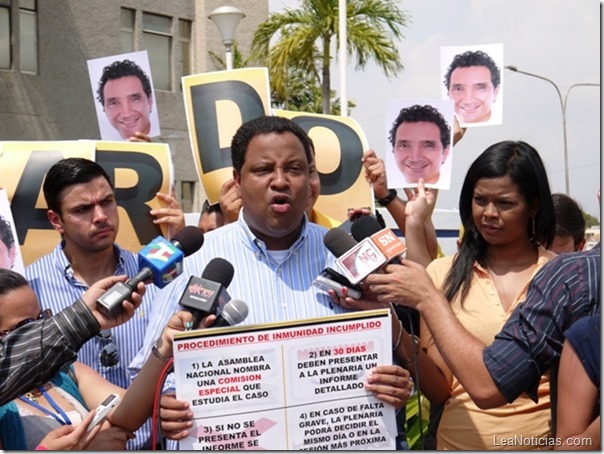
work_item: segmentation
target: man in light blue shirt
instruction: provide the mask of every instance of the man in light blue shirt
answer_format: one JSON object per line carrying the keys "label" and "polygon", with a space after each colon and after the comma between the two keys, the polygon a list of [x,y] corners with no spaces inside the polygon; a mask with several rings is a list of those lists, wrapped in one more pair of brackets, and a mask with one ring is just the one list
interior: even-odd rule
{"label": "man in light blue shirt", "polygon": [[[312,160],[309,138],[297,124],[285,118],[268,116],[258,118],[242,125],[233,138],[231,145],[234,179],[240,191],[243,205],[238,221],[208,233],[202,249],[185,260],[184,273],[173,283],[158,293],[154,313],[145,338],[144,346],[130,366],[134,373],[141,367],[170,316],[179,308],[178,303],[190,275],[201,276],[207,263],[215,257],[222,257],[233,264],[235,272],[228,290],[231,297],[245,300],[250,310],[244,324],[253,324],[325,316],[345,312],[344,308],[333,304],[328,295],[314,288],[312,282],[332,257],[323,244],[326,229],[307,220],[305,213],[309,199],[309,164]],[[377,366],[376,381],[365,387],[369,391],[379,394],[379,398],[399,408],[407,401],[411,387],[410,373],[397,366]],[[164,433],[173,439],[181,439],[188,434],[186,427],[187,410],[176,399],[162,399],[162,406],[171,410],[170,415],[164,410]]]}
{"label": "man in light blue shirt", "polygon": [[[49,170],[46,176],[43,189],[48,209],[48,217],[54,229],[61,234],[62,240],[53,251],[26,267],[26,277],[43,307],[52,309],[53,313],[58,313],[86,292],[91,285],[103,278],[114,275],[135,276],[138,271],[137,254],[121,249],[115,242],[119,226],[117,205],[111,180],[103,168],[95,162],[80,158],[67,158],[56,163]],[[132,383],[126,368],[141,347],[153,305],[153,301],[157,288],[153,285],[148,285],[141,305],[134,316],[126,323],[110,330],[103,330],[83,345],[78,354],[78,360],[88,365],[113,384],[126,389]],[[150,423],[149,421],[136,432],[137,438],[128,442],[128,449],[142,449],[150,447]]]}

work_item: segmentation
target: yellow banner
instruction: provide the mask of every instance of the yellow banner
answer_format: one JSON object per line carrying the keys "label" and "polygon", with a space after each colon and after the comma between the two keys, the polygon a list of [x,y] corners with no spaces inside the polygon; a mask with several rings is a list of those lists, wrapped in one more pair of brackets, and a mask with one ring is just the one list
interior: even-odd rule
{"label": "yellow banner", "polygon": [[374,208],[371,190],[364,178],[361,158],[363,153],[368,147],[366,137],[357,122],[350,118],[337,116],[278,110],[270,111],[270,93],[268,72],[266,68],[247,68],[208,73],[183,77],[184,98],[192,150],[199,178],[211,203],[218,202],[221,185],[232,177],[230,146],[232,137],[241,124],[263,115],[272,114],[292,119],[308,132],[313,140],[317,154],[317,164],[321,180],[321,194],[315,207],[319,211],[335,219],[342,221],[346,219],[348,209],[363,207]]}
{"label": "yellow banner", "polygon": [[24,262],[27,265],[54,248],[60,240],[60,236],[49,223],[42,188],[46,173],[52,165],[63,158],[80,157],[96,161],[105,169],[114,183],[119,212],[120,225],[117,241],[120,246],[133,251],[137,251],[155,237],[164,233],[157,225],[153,224],[149,211],[160,206],[156,192],[169,192],[173,177],[169,147],[165,144],[91,141],[36,141],[32,142],[2,142],[0,158],[0,185],[6,189]]}

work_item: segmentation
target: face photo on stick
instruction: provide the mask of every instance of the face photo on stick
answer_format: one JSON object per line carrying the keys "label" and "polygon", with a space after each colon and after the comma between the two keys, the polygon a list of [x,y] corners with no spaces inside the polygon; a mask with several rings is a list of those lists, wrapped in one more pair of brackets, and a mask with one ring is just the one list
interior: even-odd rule
{"label": "face photo on stick", "polygon": [[442,91],[443,99],[450,99],[454,102],[455,112],[461,127],[501,124],[502,110],[502,76],[501,72],[503,51],[503,45],[490,45],[479,47],[441,47],[441,67],[443,84]]}
{"label": "face photo on stick", "polygon": [[412,101],[392,99],[388,101],[386,118],[391,120],[387,123],[387,144],[385,156],[387,179],[391,188],[416,187],[419,180],[423,179],[427,187],[449,189],[451,177],[451,162],[452,138],[451,126],[453,119],[453,107],[450,101],[440,100]]}
{"label": "face photo on stick", "polygon": [[89,71],[101,134],[102,140],[127,140],[138,131],[152,137],[159,135],[159,124],[148,60],[146,51],[132,53],[92,60],[88,61]]}

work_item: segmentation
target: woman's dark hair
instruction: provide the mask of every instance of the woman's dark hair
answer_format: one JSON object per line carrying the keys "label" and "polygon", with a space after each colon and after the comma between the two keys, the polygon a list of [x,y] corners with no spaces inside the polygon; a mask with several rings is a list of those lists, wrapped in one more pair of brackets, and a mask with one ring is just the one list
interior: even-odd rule
{"label": "woman's dark hair", "polygon": [[520,141],[503,141],[490,146],[473,162],[467,173],[461,190],[459,207],[464,233],[459,251],[453,260],[453,264],[443,283],[443,292],[450,302],[461,292],[462,302],[468,294],[472,278],[472,268],[475,261],[486,267],[486,256],[487,244],[474,224],[472,214],[472,206],[474,190],[479,179],[486,178],[495,178],[507,176],[517,185],[527,204],[536,206],[538,211],[526,227],[528,235],[533,243],[548,248],[553,241],[555,230],[555,213],[547,175],[542,161],[537,151],[527,143]]}
{"label": "woman's dark hair", "polygon": [[0,296],[5,295],[12,291],[28,286],[27,280],[20,274],[14,271],[7,269],[0,268]]}

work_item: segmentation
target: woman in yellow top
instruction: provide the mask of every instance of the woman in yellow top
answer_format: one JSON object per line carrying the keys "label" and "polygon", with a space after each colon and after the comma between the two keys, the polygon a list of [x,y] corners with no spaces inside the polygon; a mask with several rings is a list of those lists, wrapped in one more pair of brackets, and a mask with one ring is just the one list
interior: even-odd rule
{"label": "woman in yellow top", "polygon": [[[519,302],[523,300],[530,281],[536,273],[554,254],[546,250],[554,237],[555,215],[547,177],[541,158],[536,150],[526,143],[507,141],[492,145],[476,159],[468,171],[460,194],[460,214],[465,232],[459,251],[455,256],[435,260],[428,268],[428,273],[450,302],[462,325],[487,345],[491,343]],[[441,357],[426,324],[421,323],[421,346],[436,366],[427,376],[420,368],[421,389],[432,402],[445,405],[437,434],[437,449],[541,449],[548,446],[542,444],[550,435],[549,381],[543,376],[539,388],[539,403],[535,404],[529,397],[523,396],[511,404],[488,410],[480,409],[452,374]]]}
{"label": "woman in yellow top", "polygon": [[[460,214],[465,233],[457,255],[435,260],[426,268],[436,286],[440,288],[463,326],[487,345],[491,343],[513,311],[524,297],[530,281],[540,268],[556,254],[546,250],[553,240],[555,228],[555,214],[546,172],[537,151],[525,142],[504,141],[491,146],[474,161],[467,172],[460,195]],[[448,368],[432,338],[426,324],[422,322],[420,327],[421,349],[417,339],[402,330],[399,344],[396,352],[402,363],[412,374],[425,396],[433,403],[445,406],[437,433],[437,449],[465,450],[550,448],[550,410],[548,377],[543,375],[538,392],[538,405],[525,395],[506,405],[493,409],[480,409]],[[397,272],[398,265],[391,265],[385,274],[372,275],[364,294],[374,293],[373,301],[403,303],[398,287],[404,284]],[[347,306],[367,304],[346,298]],[[419,184],[419,198],[424,196],[423,184]]]}

